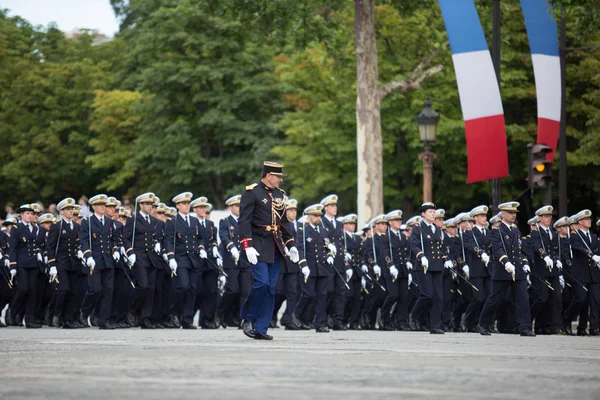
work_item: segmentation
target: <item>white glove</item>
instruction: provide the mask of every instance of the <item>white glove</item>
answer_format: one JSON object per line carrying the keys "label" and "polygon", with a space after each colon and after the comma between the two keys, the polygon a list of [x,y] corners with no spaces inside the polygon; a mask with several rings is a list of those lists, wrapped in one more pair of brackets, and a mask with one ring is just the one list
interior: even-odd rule
{"label": "white glove", "polygon": [[329,243],[328,246],[328,247],[330,251],[333,254],[334,258],[337,253],[337,250],[335,245],[333,243]]}
{"label": "white glove", "polygon": [[248,259],[249,262],[254,265],[257,264],[258,260],[258,258],[256,258],[260,255],[253,247],[249,247],[245,249],[246,255]]}
{"label": "white glove", "polygon": [[235,247],[232,247],[230,251],[230,252],[235,261],[239,260],[239,256],[240,256],[239,250]]}
{"label": "white glove", "polygon": [[393,279],[397,279],[398,275],[398,271],[396,267],[393,264],[390,268],[390,274],[392,275]]}
{"label": "white glove", "polygon": [[592,256],[593,261],[598,264],[599,262],[600,264],[600,256],[596,255]]}
{"label": "white glove", "polygon": [[563,268],[562,262],[559,260],[557,260],[556,263],[557,268],[560,270],[564,269]]}
{"label": "white glove", "polygon": [[168,256],[165,254],[163,254],[162,257],[165,261],[166,262],[168,263],[169,261]]}
{"label": "white glove", "polygon": [[559,281],[561,288],[563,288],[564,290],[565,285],[565,281],[563,275],[560,275],[559,277]]}
{"label": "white glove", "polygon": [[301,271],[302,271],[303,276],[304,274],[305,279],[309,277],[310,273],[310,268],[308,266],[304,266]]}
{"label": "white glove", "polygon": [[55,279],[57,275],[57,271],[56,267],[51,267],[49,273],[51,281]]}
{"label": "white glove", "polygon": [[523,271],[526,273],[530,273],[531,270],[530,269],[529,265],[525,264],[523,267]]}
{"label": "white glove", "polygon": [[366,265],[362,265],[361,269],[364,274],[365,272],[365,274],[369,272],[367,271],[369,271],[367,266]]}
{"label": "white glove", "polygon": [[378,276],[382,275],[381,274],[381,270],[379,266],[377,265],[376,264],[373,268],[374,274]]}
{"label": "white glove", "polygon": [[207,258],[207,254],[205,250],[204,249],[200,249],[199,254],[200,258],[205,259]]}
{"label": "white glove", "polygon": [[347,269],[346,272],[347,280],[350,280],[352,278],[353,274],[353,270],[351,269]]}
{"label": "white glove", "polygon": [[465,274],[467,279],[470,279],[470,270],[468,265],[464,265],[462,268],[462,269]]}
{"label": "white glove", "polygon": [[453,265],[452,261],[448,260],[446,262],[445,260],[444,266],[445,268],[450,269],[454,266]]}
{"label": "white glove", "polygon": [[219,258],[221,257],[218,251],[218,248],[215,246],[214,245],[212,249],[213,257],[215,258]]}
{"label": "white glove", "polygon": [[297,263],[299,260],[299,254],[297,248],[294,246],[295,247],[291,247],[289,251],[290,253],[290,258],[293,263]]}
{"label": "white glove", "polygon": [[406,263],[406,266],[409,271],[412,271],[413,267],[413,265],[410,261]]}
{"label": "white glove", "polygon": [[86,263],[89,268],[94,269],[96,264],[94,259],[92,258],[94,257],[89,257]]}
{"label": "white glove", "polygon": [[115,251],[113,254],[113,259],[118,262],[120,259],[120,255],[118,251]]}
{"label": "white glove", "polygon": [[223,262],[222,258],[218,258],[216,259],[218,267],[222,267],[223,266]]}
{"label": "white glove", "polygon": [[83,258],[83,252],[80,250],[78,250],[77,254],[77,258],[81,260],[83,260],[84,256]]}
{"label": "white glove", "polygon": [[220,277],[219,275],[219,279],[218,277],[221,287],[224,287],[226,283],[226,277],[224,275],[221,275]]}
{"label": "white glove", "polygon": [[425,256],[421,257],[421,263],[423,267],[428,267],[428,260]]}
{"label": "white glove", "polygon": [[11,280],[13,280],[17,273],[17,270],[16,269],[12,269],[10,270]]}
{"label": "white glove", "polygon": [[412,275],[410,272],[408,275],[408,287],[410,288],[411,285],[413,281]]}
{"label": "white glove", "polygon": [[528,286],[531,286],[532,284],[530,278],[530,276],[528,275],[526,275],[526,279],[528,283]]}
{"label": "white glove", "polygon": [[43,262],[43,258],[41,254],[41,253],[38,252],[37,255],[37,259],[39,262]]}
{"label": "white glove", "polygon": [[489,254],[488,256],[485,252],[481,254],[481,259],[484,263],[487,266],[489,262],[490,258],[489,259]]}
{"label": "white glove", "polygon": [[161,252],[161,245],[158,241],[156,244],[155,242],[154,251],[158,254],[162,253]]}
{"label": "white glove", "polygon": [[504,267],[506,271],[510,273],[511,275],[514,274],[515,274],[516,269],[514,265],[512,263],[508,262],[507,262]]}
{"label": "white glove", "polygon": [[132,253],[128,258],[130,262],[131,267],[133,267],[136,262],[136,256],[132,251]]}
{"label": "white glove", "polygon": [[345,255],[345,257],[347,261],[351,261],[352,259],[352,255],[348,252],[346,252]]}
{"label": "white glove", "polygon": [[10,261],[7,257],[4,261],[4,263],[5,267],[10,268]]}
{"label": "white glove", "polygon": [[169,259],[169,267],[173,272],[177,272],[176,271],[178,267],[177,263],[175,259],[171,259],[170,261]]}
{"label": "white glove", "polygon": [[333,265],[334,263],[334,258],[332,256],[328,256],[326,260],[328,264]]}
{"label": "white glove", "polygon": [[48,264],[48,258],[46,254],[44,257],[44,264]]}
{"label": "white glove", "polygon": [[361,278],[361,289],[364,289],[362,290],[366,289],[366,280],[363,276],[363,278]]}
{"label": "white glove", "polygon": [[553,268],[554,264],[553,260],[548,256],[544,257],[544,259],[545,262],[547,267],[551,270]]}

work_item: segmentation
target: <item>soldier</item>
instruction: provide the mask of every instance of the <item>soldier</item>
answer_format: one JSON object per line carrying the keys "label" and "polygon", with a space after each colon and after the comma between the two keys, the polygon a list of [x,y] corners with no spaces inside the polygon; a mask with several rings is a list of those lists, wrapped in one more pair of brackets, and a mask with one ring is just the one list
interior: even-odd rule
{"label": "soldier", "polygon": [[262,177],[260,182],[247,186],[241,200],[239,226],[241,241],[245,256],[251,265],[254,282],[250,294],[242,306],[240,313],[242,320],[242,328],[245,335],[251,338],[262,340],[272,340],[272,336],[266,333],[273,313],[275,288],[277,283],[281,259],[286,258],[285,249],[286,245],[290,253],[290,258],[294,263],[299,261],[298,251],[294,245],[294,238],[289,226],[285,209],[284,191],[278,188],[283,180],[283,165],[266,161],[263,165]]}
{"label": "soldier", "polygon": [[344,247],[343,237],[344,239],[343,224],[336,220],[338,195],[333,194],[325,197],[320,203],[324,208],[324,218],[321,218],[321,224],[325,231],[326,238],[328,239],[328,247],[333,255],[333,262],[329,268],[329,273],[330,277],[328,287],[328,314],[333,320],[333,330],[346,330],[343,324],[344,314],[345,298],[348,290],[344,281],[351,278],[353,274],[352,268],[347,268],[345,264],[345,254],[342,250]]}
{"label": "soldier", "polygon": [[223,261],[217,246],[217,234],[214,223],[206,218],[208,207],[208,198],[201,196],[191,202],[191,206],[199,221],[204,247],[207,251],[207,257],[200,260],[200,268],[197,275],[195,308],[200,311],[200,317],[197,325],[203,329],[217,329],[218,325],[214,323],[214,318],[218,297],[217,282],[219,278],[219,271],[223,266]]}
{"label": "soldier", "polygon": [[[3,229],[0,233],[0,275],[3,275],[0,278],[0,310],[3,310],[8,303],[9,305],[12,295],[12,286],[10,270],[9,251],[9,243],[11,231],[13,226],[16,226],[16,219],[10,215],[2,224]],[[0,321],[0,327],[6,327],[6,324]]]}
{"label": "soldier", "polygon": [[49,254],[50,277],[55,277],[58,282],[55,299],[52,326],[70,329],[80,328],[77,322],[78,305],[76,301],[75,291],[77,283],[77,273],[82,267],[81,263],[82,253],[79,249],[79,226],[72,221],[75,199],[66,197],[57,204],[57,211],[61,214],[61,219],[58,223],[51,226],[47,238],[47,246]]}
{"label": "soldier", "polygon": [[103,194],[98,194],[89,199],[89,203],[92,207],[93,212],[88,217],[83,219],[80,229],[80,241],[86,265],[89,269],[88,282],[88,288],[81,306],[81,318],[85,325],[90,314],[98,301],[98,328],[103,329],[115,329],[114,325],[109,322],[110,318],[114,285],[114,270],[115,262],[120,260],[119,248],[120,244],[118,234],[114,231],[113,221],[105,215],[107,196]]}
{"label": "soldier", "polygon": [[488,298],[481,313],[478,328],[481,335],[492,335],[487,328],[491,326],[494,314],[509,288],[512,288],[515,297],[521,336],[536,336],[531,329],[531,316],[527,291],[527,285],[526,274],[531,270],[523,251],[520,231],[513,226],[519,204],[518,202],[509,202],[498,205],[502,213],[502,222],[499,228],[491,231],[491,243],[494,259],[492,267],[492,292]]}
{"label": "soldier", "polygon": [[[442,325],[442,329],[447,332],[453,331],[456,327],[452,317],[452,310],[456,300],[460,297],[455,283],[458,278],[455,272],[451,272],[448,276],[444,275],[443,286],[443,296]],[[458,236],[456,223],[454,218],[450,218],[444,222],[446,237],[445,244],[447,248],[447,252],[456,268],[463,263],[462,254],[462,247],[461,238]]]}
{"label": "soldier", "polygon": [[501,213],[499,213],[494,216],[490,218],[489,222],[491,226],[491,229],[496,228],[498,228],[501,222]]}
{"label": "soldier", "polygon": [[[563,320],[564,330],[570,332],[571,321],[584,309],[589,307],[590,334],[595,336],[600,335],[600,249],[597,236],[590,232],[592,214],[590,210],[582,210],[574,216],[573,221],[577,223],[578,227],[571,235],[570,242],[573,253],[572,262],[572,277],[582,284],[571,288],[573,292],[573,299],[568,309],[564,311]],[[580,316],[577,336],[586,336],[587,318]]]}
{"label": "soldier", "polygon": [[154,215],[157,220],[154,236],[156,243],[160,243],[160,266],[157,271],[154,300],[153,301],[153,309],[151,322],[158,327],[159,325],[165,328],[174,328],[169,317],[172,278],[170,269],[168,265],[168,260],[165,242],[165,230],[166,224],[169,219],[166,214],[167,208],[163,202],[158,204],[155,211],[153,206]]}
{"label": "soldier", "polygon": [[[435,212],[436,208],[433,203],[424,203],[420,208],[422,219],[419,225],[413,228],[410,239],[411,248],[419,263],[417,270],[420,295],[410,315],[410,320],[417,320],[429,308],[429,325],[431,334],[442,334],[446,333],[441,329],[441,317],[443,302],[443,270],[452,266],[452,262],[444,250],[442,229],[435,227]],[[412,327],[415,322],[410,322]]]}
{"label": "soldier", "polygon": [[169,261],[169,266],[175,278],[174,292],[171,310],[171,322],[176,328],[191,329],[197,329],[193,324],[195,310],[195,303],[197,276],[201,267],[201,260],[208,256],[204,246],[205,240],[205,230],[201,228],[199,220],[189,214],[192,192],[185,192],[175,196],[172,200],[176,205],[178,212],[166,225],[165,234],[165,244]]}
{"label": "soldier", "polygon": [[346,257],[347,262],[352,268],[354,272],[351,279],[348,282],[350,290],[346,299],[345,314],[346,319],[343,324],[349,323],[349,330],[360,330],[359,320],[362,301],[362,292],[366,285],[366,281],[363,275],[364,273],[361,269],[361,259],[362,243],[361,238],[356,234],[357,214],[348,214],[341,219],[344,227],[344,241],[346,253],[350,255]]}
{"label": "soldier", "polygon": [[321,225],[321,219],[323,207],[320,203],[305,208],[304,212],[309,223],[299,228],[298,237],[298,248],[302,258],[299,263],[303,277],[301,282],[302,292],[294,313],[303,321],[307,319],[305,314],[310,303],[315,302],[315,321],[314,326],[317,333],[326,333],[330,332],[326,325],[326,314],[329,274],[327,263],[332,264],[333,256],[324,229]]}
{"label": "soldier", "polygon": [[154,291],[156,284],[156,278],[157,270],[163,267],[161,258],[162,246],[154,237],[158,220],[151,216],[155,195],[151,191],[140,195],[136,198],[137,212],[124,227],[123,236],[127,256],[129,260],[130,268],[134,273],[136,285],[134,298],[131,307],[134,315],[139,315],[141,329],[155,329],[160,327],[151,322],[153,307]]}
{"label": "soldier", "polygon": [[[224,292],[215,312],[215,325],[225,327],[238,325],[231,319],[232,311],[238,310],[242,291],[240,286],[244,286],[243,292],[246,297],[248,295],[250,283],[249,274],[250,266],[246,259],[241,258],[239,249],[241,248],[239,229],[238,223],[240,208],[241,195],[236,195],[226,200],[226,205],[230,214],[219,222],[219,234],[221,250],[220,252],[223,256],[223,269],[228,275],[225,280]],[[239,279],[241,274],[243,282]]]}
{"label": "soldier", "polygon": [[36,314],[39,298],[40,269],[37,263],[42,261],[41,255],[37,246],[37,239],[39,232],[39,228],[33,224],[34,216],[34,211],[30,204],[24,204],[18,210],[21,221],[12,231],[9,242],[9,255],[11,280],[16,276],[18,280],[17,289],[11,305],[11,312],[8,325],[20,325],[22,316],[25,310],[25,324],[27,328],[41,328],[40,324],[36,323]]}
{"label": "soldier", "polygon": [[486,227],[488,207],[483,205],[474,208],[470,213],[470,216],[475,219],[475,227],[463,233],[463,237],[467,259],[463,270],[466,276],[470,281],[478,290],[471,290],[471,300],[465,312],[465,318],[466,330],[472,332],[476,331],[476,327],[483,307],[488,297],[492,293],[490,274],[488,268],[490,260],[491,248],[490,233]]}
{"label": "soldier", "polygon": [[[281,324],[288,330],[298,330],[300,325],[295,316],[294,310],[298,301],[298,280],[300,269],[297,263],[292,262],[288,256],[281,265],[279,277],[276,289],[274,312],[273,312],[273,319],[276,327],[277,313],[285,300],[286,302],[286,309],[281,319]],[[286,202],[286,215],[289,222],[290,231],[297,241],[297,233],[299,226],[296,220],[297,214],[297,200],[289,198]]]}

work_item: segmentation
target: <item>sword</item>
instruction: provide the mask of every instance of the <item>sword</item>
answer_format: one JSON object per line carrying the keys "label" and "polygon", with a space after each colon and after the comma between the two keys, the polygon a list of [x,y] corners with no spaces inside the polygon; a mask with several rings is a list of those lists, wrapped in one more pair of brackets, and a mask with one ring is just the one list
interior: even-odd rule
{"label": "sword", "polygon": [[453,268],[449,268],[449,270],[459,277],[465,282],[471,286],[471,288],[477,291],[479,291],[479,289],[475,286],[467,279],[460,274],[457,270]]}
{"label": "sword", "polygon": [[224,271],[222,267],[220,267],[210,260],[207,255],[207,258],[204,259],[217,270],[225,276],[228,277],[228,274]]}

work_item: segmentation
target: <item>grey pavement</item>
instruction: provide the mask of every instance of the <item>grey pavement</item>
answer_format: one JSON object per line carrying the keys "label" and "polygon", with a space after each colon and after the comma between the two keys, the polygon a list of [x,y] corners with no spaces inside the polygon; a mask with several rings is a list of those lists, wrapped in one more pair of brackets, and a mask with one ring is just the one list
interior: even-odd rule
{"label": "grey pavement", "polygon": [[584,337],[546,336],[527,338],[511,335],[481,336],[477,334],[450,333],[443,335],[431,335],[425,332],[398,332],[352,331],[317,334],[313,331],[290,331],[271,329],[276,340],[269,342],[248,339],[238,330],[145,330],[135,329],[103,331],[92,328],[79,330],[6,328],[0,330],[0,399],[108,399],[137,398],[141,400],[166,399],[339,399],[391,399],[406,398],[431,399],[600,399],[600,338]]}

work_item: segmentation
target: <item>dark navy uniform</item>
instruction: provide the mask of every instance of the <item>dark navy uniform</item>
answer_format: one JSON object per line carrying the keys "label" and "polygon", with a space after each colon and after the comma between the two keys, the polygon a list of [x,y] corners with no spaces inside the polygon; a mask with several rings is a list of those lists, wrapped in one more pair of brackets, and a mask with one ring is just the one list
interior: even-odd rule
{"label": "dark navy uniform", "polygon": [[[114,283],[114,264],[113,254],[119,250],[119,234],[114,230],[113,220],[106,216],[102,217],[104,224],[95,213],[89,217],[82,220],[80,231],[80,241],[86,264],[85,270],[88,274],[88,288],[81,309],[82,316],[85,321],[98,302],[98,326],[103,327],[108,326],[111,312]],[[91,256],[96,263],[93,272],[87,265],[87,261]]]}
{"label": "dark navy uniform", "polygon": [[469,280],[478,290],[471,290],[471,299],[465,313],[465,321],[467,329],[470,331],[476,328],[481,312],[486,301],[492,290],[492,285],[488,268],[482,259],[482,255],[485,253],[491,258],[491,233],[488,229],[475,226],[470,230],[463,233],[463,238],[465,249],[466,262],[469,267]]}
{"label": "dark navy uniform", "polygon": [[336,249],[336,253],[334,257],[334,265],[327,264],[330,276],[328,286],[328,305],[327,309],[328,313],[334,320],[334,329],[339,329],[343,327],[345,299],[348,291],[345,284],[347,266],[345,265],[344,240],[344,234],[343,223],[334,219],[330,220],[325,214],[321,220],[321,224],[329,243],[335,245]]}
{"label": "dark navy uniform", "polygon": [[[389,269],[392,265],[390,255],[389,242],[386,234],[374,233],[372,237],[365,240],[364,248],[365,252],[365,259],[372,274],[372,278],[378,280],[379,284],[374,284],[370,292],[367,308],[365,312],[365,319],[364,324],[367,329],[374,329],[378,311],[384,303],[387,293],[382,288],[391,284],[391,279],[389,273]],[[381,271],[381,276],[374,274],[375,266],[379,267]]]}
{"label": "dark navy uniform", "polygon": [[[250,294],[244,303],[240,312],[240,317],[252,323],[256,323],[255,333],[266,333],[273,313],[275,290],[278,278],[281,260],[285,258],[285,247],[292,248],[294,244],[294,238],[289,226],[285,210],[284,192],[277,188],[270,188],[262,182],[247,186],[245,191],[242,195],[240,207],[239,229],[243,248],[253,247],[258,253],[257,264],[251,266],[254,282]],[[242,258],[246,258],[246,253],[242,252]]]}
{"label": "dark navy uniform", "polygon": [[[296,317],[306,324],[311,321],[307,321],[306,315],[309,305],[314,302],[315,306],[315,316],[314,325],[315,329],[326,328],[326,314],[328,282],[330,278],[330,273],[326,259],[330,256],[332,256],[327,247],[328,242],[322,226],[308,224],[303,227],[300,225],[298,235],[298,250],[302,259],[298,264],[300,268],[308,266],[311,271],[305,283],[304,275],[301,276],[301,282],[302,292],[295,310]],[[303,234],[303,229],[307,230]]]}
{"label": "dark navy uniform", "polygon": [[362,249],[362,241],[360,236],[349,232],[345,232],[346,242],[345,240],[346,250],[352,257],[350,261],[348,261],[348,265],[352,267],[353,273],[352,278],[347,282],[350,287],[350,291],[346,297],[345,316],[345,323],[350,323],[350,329],[359,329],[359,320],[362,302],[362,296],[361,277],[364,275],[361,269],[362,263],[362,259],[361,255]]}
{"label": "dark navy uniform", "polygon": [[[294,263],[288,256],[280,266],[280,273],[276,289],[275,303],[273,315],[275,322],[277,318],[277,312],[285,300],[286,302],[286,309],[282,317],[281,322],[288,329],[295,329],[294,318],[294,310],[298,301],[298,279],[301,278],[300,269],[297,263]],[[300,228],[300,223],[296,221],[288,222],[291,231],[294,235],[296,243],[298,240],[297,233]]]}
{"label": "dark navy uniform", "polygon": [[217,282],[219,274],[217,259],[213,254],[213,249],[217,248],[217,230],[213,221],[205,219],[199,221],[202,233],[204,247],[207,253],[207,259],[200,259],[201,266],[197,276],[196,290],[195,308],[200,311],[200,318],[197,325],[206,328],[217,328],[213,321],[218,299],[218,291]]}
{"label": "dark navy uniform", "polygon": [[[526,273],[523,268],[528,262],[523,250],[520,232],[517,228],[502,222],[497,229],[491,229],[491,244],[494,258],[491,262],[492,267],[492,291],[485,304],[480,316],[479,325],[487,330],[492,326],[494,314],[498,306],[503,300],[510,287],[515,296],[520,331],[530,331],[532,326],[527,287]],[[506,271],[505,266],[509,262],[515,266],[515,274],[514,281],[510,273]]]}
{"label": "dark navy uniform", "polygon": [[[2,255],[0,258],[0,273],[3,277],[0,277],[0,309],[3,310],[5,306],[9,303],[12,296],[12,289],[9,285],[10,277],[10,268],[5,267],[5,259],[8,259],[9,253],[9,237],[7,233],[3,231],[0,231],[0,251]],[[4,327],[2,323],[0,323],[0,327]]]}
{"label": "dark navy uniform", "polygon": [[75,292],[78,271],[82,268],[81,260],[76,256],[79,249],[79,232],[80,226],[71,221],[61,220],[58,223],[51,225],[47,238],[48,266],[57,268],[57,279],[59,282],[57,287],[54,308],[54,315],[58,320],[60,324],[72,325],[75,321],[75,316],[78,309],[78,305],[76,301]]}
{"label": "dark navy uniform", "polygon": [[159,260],[160,266],[157,271],[156,281],[153,304],[152,322],[157,323],[165,327],[169,328],[173,327],[169,317],[170,308],[171,286],[172,283],[171,272],[167,262],[165,239],[165,231],[166,223],[158,218],[154,230],[154,240],[161,245],[161,256]]}
{"label": "dark navy uniform", "polygon": [[[391,264],[395,266],[398,271],[398,277],[394,279],[390,272],[389,268],[384,268],[382,272],[385,278],[387,295],[381,308],[381,314],[384,326],[399,327],[404,324],[406,329],[408,318],[408,271],[406,265],[408,260],[409,242],[405,235],[399,231],[395,232],[391,229],[388,229],[388,235],[387,235],[391,258]],[[391,311],[393,304],[396,304],[395,313],[395,318],[392,319]]]}

